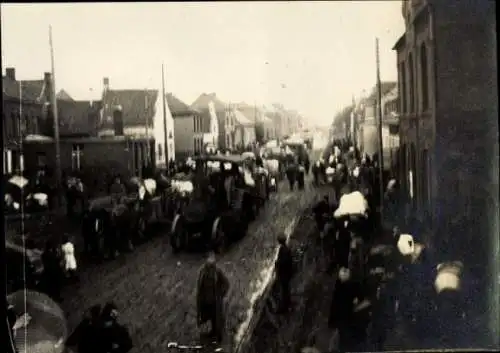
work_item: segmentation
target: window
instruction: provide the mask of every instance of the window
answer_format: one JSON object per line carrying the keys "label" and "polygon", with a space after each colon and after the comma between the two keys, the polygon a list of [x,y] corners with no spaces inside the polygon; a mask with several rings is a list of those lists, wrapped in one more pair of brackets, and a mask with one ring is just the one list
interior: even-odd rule
{"label": "window", "polygon": [[430,157],[427,149],[422,150],[422,185],[421,183],[422,190],[422,194],[421,196],[424,203],[424,207],[427,212],[431,204],[431,196],[430,183],[431,177],[430,172]]}
{"label": "window", "polygon": [[73,144],[72,151],[72,169],[75,170],[80,170],[81,168],[83,154],[84,146],[83,144]]}
{"label": "window", "polygon": [[197,120],[196,116],[193,116],[193,130],[196,134],[197,130]]}
{"label": "window", "polygon": [[15,113],[11,113],[11,122],[12,126],[11,130],[12,134],[12,137],[17,138],[19,135],[19,126],[18,115]]}
{"label": "window", "polygon": [[429,99],[428,94],[429,96],[428,87],[428,70],[426,46],[425,43],[421,45],[420,54],[421,78],[422,92],[421,90],[422,100],[422,108],[425,112],[428,108],[429,103]]}
{"label": "window", "polygon": [[37,152],[36,156],[37,158],[37,166],[40,167],[45,167],[47,166],[47,162],[46,155],[44,152]]}
{"label": "window", "polygon": [[8,174],[12,173],[12,151],[8,149],[4,149],[3,164],[3,170],[4,174]]}
{"label": "window", "polygon": [[409,76],[408,83],[409,103],[408,111],[411,113],[415,112],[414,111],[415,105],[414,84],[414,80],[413,67],[414,67],[412,54],[410,54],[408,62],[408,72]]}
{"label": "window", "polygon": [[158,156],[159,158],[157,159],[161,160],[163,157],[163,148],[161,144],[158,144],[157,146]]}
{"label": "window", "polygon": [[28,133],[28,123],[29,119],[28,115],[24,115],[24,117],[20,117],[20,130],[21,136],[22,136]]}

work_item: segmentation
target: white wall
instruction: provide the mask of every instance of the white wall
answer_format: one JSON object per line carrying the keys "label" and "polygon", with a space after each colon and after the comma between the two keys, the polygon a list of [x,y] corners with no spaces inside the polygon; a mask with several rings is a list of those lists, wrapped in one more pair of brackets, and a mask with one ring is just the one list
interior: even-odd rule
{"label": "white wall", "polygon": [[[153,119],[153,135],[155,139],[155,155],[156,165],[162,165],[166,163],[166,157],[164,152],[160,153],[158,153],[158,146],[160,145],[163,151],[164,151],[165,141],[165,136],[163,116],[163,104],[164,102],[160,93],[157,100],[155,104],[155,115]],[[167,131],[167,137],[172,135],[172,139],[169,139],[167,147],[168,153],[168,159],[175,159],[175,149],[174,120],[167,104],[165,100],[166,115]]]}

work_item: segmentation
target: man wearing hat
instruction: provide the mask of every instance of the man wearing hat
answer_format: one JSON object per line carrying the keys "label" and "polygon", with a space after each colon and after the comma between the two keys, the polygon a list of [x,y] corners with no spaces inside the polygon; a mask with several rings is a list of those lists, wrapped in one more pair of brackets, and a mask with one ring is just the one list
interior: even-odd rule
{"label": "man wearing hat", "polygon": [[289,247],[287,243],[287,238],[285,234],[280,234],[278,237],[278,242],[280,246],[277,259],[275,264],[277,280],[280,289],[281,299],[280,307],[279,312],[283,313],[287,312],[290,308],[291,304],[290,283],[293,275],[293,259],[292,252]]}
{"label": "man wearing hat", "polygon": [[229,282],[226,276],[223,272],[216,264],[215,254],[213,251],[208,254],[207,260],[200,270],[197,285],[197,313],[198,325],[200,326],[210,320],[211,326],[211,330],[209,334],[210,338],[216,339],[218,343],[222,342],[224,325],[224,311],[223,302],[229,288]]}

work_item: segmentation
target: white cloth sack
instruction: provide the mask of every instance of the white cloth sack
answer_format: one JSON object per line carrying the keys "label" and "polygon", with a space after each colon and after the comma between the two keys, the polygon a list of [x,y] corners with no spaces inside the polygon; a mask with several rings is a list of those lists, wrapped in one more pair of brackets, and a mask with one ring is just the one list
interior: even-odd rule
{"label": "white cloth sack", "polygon": [[326,175],[333,175],[335,173],[335,169],[331,167],[327,167],[325,171]]}
{"label": "white cloth sack", "polygon": [[453,262],[442,263],[437,266],[437,274],[436,278],[434,282],[434,288],[438,294],[445,290],[451,290],[456,291],[460,290],[461,283],[461,279],[463,268],[463,264],[458,261]]}
{"label": "white cloth sack", "polygon": [[256,185],[255,181],[252,176],[250,171],[249,171],[245,169],[243,172],[244,181],[247,186],[252,186],[252,187]]}
{"label": "white cloth sack", "polygon": [[194,189],[193,183],[189,181],[185,181],[173,180],[171,185],[174,190],[183,193],[183,192],[187,193],[191,193]]}
{"label": "white cloth sack", "polygon": [[156,191],[157,185],[156,181],[153,179],[149,178],[144,180],[144,185],[147,191],[150,195],[154,196]]}
{"label": "white cloth sack", "polygon": [[70,242],[66,242],[68,243],[63,244],[61,248],[63,253],[65,265],[65,270],[75,270],[77,269],[77,265],[76,260],[74,253],[74,245]]}
{"label": "white cloth sack", "polygon": [[399,237],[397,244],[398,251],[404,256],[411,255],[415,252],[415,243],[412,235],[408,234],[401,234]]}
{"label": "white cloth sack", "polygon": [[279,161],[275,159],[268,159],[265,161],[265,165],[268,170],[272,173],[278,173],[279,169]]}
{"label": "white cloth sack", "polygon": [[338,209],[334,213],[334,217],[339,218],[350,215],[358,215],[367,216],[368,208],[368,204],[363,194],[357,191],[351,193],[343,195],[340,199],[339,205]]}

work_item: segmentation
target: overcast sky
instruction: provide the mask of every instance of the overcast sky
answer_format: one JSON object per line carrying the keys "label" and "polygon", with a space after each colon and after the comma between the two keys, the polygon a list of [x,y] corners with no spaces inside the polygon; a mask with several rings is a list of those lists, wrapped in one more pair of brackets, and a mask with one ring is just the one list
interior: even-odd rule
{"label": "overcast sky", "polygon": [[338,1],[332,2],[304,2],[166,3],[34,4],[1,6],[2,67],[15,67],[19,79],[40,79],[45,71],[50,71],[50,58],[48,28],[52,24],[57,90],[63,88],[76,99],[98,98],[102,88],[102,77],[109,77],[111,88],[124,89],[158,88],[161,84],[161,62],[166,64],[166,89],[190,105],[199,94],[213,92],[225,102],[240,101],[263,103],[278,102],[291,109],[296,109],[308,118],[320,124],[330,123],[335,112],[350,102],[353,94],[359,96],[364,89],[369,90],[375,83],[375,37],[380,37],[381,80],[397,80],[396,57],[392,47],[404,30],[400,1]]}

